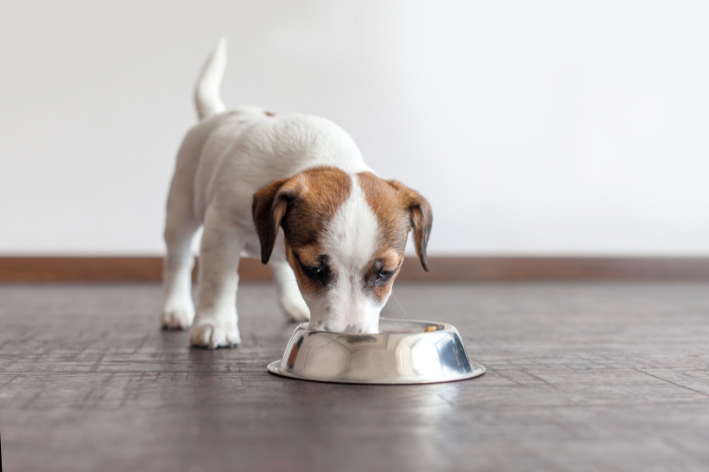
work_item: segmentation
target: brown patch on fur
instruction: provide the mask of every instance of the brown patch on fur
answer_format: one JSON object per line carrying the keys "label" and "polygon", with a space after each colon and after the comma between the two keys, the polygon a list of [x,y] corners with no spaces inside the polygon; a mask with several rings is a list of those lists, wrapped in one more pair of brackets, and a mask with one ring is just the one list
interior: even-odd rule
{"label": "brown patch on fur", "polygon": [[[386,299],[392,288],[392,286],[397,277],[404,258],[403,252],[393,248],[383,247],[374,256],[365,276],[365,279],[372,288],[372,292],[377,299],[381,301]],[[377,281],[377,273],[381,270],[388,272],[394,272],[393,276],[383,283]]]}
{"label": "brown patch on fur", "polygon": [[392,287],[396,277],[396,275],[385,284],[383,285],[376,285],[373,290],[374,295],[380,303],[387,298],[392,289]]}
{"label": "brown patch on fur", "polygon": [[403,257],[408,232],[413,229],[415,246],[417,254],[424,269],[428,271],[426,249],[432,223],[432,215],[430,206],[424,197],[395,180],[386,181],[369,172],[358,173],[359,182],[368,203],[377,217],[379,222],[382,238],[380,242],[380,248],[395,248]]}
{"label": "brown patch on fur", "polygon": [[[300,249],[317,244],[326,225],[349,195],[351,188],[351,178],[343,171],[333,167],[320,167],[305,171],[292,177],[273,182],[259,189],[254,195],[252,209],[254,221],[261,245],[263,264],[267,263],[274,247],[279,227],[283,227],[287,245],[298,254]],[[291,266],[296,270],[300,266],[291,262]]]}
{"label": "brown patch on fur", "polygon": [[299,260],[300,256],[296,256],[292,247],[286,238],[285,245],[286,258],[295,274],[300,292],[308,294],[313,294],[322,290],[322,286],[308,277],[303,271],[302,267],[300,265]]}
{"label": "brown patch on fur", "polygon": [[409,188],[399,181],[391,180],[386,182],[393,187],[399,189],[402,206],[408,211],[410,218],[410,222],[413,232],[414,244],[416,252],[421,264],[425,271],[429,271],[426,252],[432,226],[433,217],[430,205],[426,199],[417,192]]}
{"label": "brown patch on fur", "polygon": [[286,237],[293,248],[297,250],[306,246],[318,243],[321,235],[327,224],[334,216],[337,211],[349,196],[351,189],[351,179],[345,172],[333,167],[320,167],[298,174],[305,183],[304,187],[298,199],[294,202],[282,224]]}
{"label": "brown patch on fur", "polygon": [[396,271],[399,267],[403,258],[402,254],[396,250],[392,248],[388,248],[383,251],[375,255],[375,261],[381,261],[381,268],[386,271]]}
{"label": "brown patch on fur", "polygon": [[307,266],[315,266],[319,264],[319,257],[324,254],[322,246],[318,243],[314,243],[300,248],[298,250],[298,258],[301,262]]}
{"label": "brown patch on fur", "polygon": [[357,173],[360,186],[367,202],[376,216],[379,223],[381,238],[379,242],[380,251],[392,248],[403,255],[410,226],[410,220],[408,212],[402,202],[400,191],[384,180],[370,172]]}
{"label": "brown patch on fur", "polygon": [[272,117],[276,115],[274,112],[266,111],[264,111],[264,114],[269,117]]}

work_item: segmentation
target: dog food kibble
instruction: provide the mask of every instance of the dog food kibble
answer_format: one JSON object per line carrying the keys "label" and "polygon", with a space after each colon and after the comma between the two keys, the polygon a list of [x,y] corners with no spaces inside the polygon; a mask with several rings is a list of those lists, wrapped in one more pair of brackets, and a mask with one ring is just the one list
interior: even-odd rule
{"label": "dog food kibble", "polygon": [[437,331],[437,327],[435,326],[428,326],[430,327],[425,328],[424,332],[433,332]]}

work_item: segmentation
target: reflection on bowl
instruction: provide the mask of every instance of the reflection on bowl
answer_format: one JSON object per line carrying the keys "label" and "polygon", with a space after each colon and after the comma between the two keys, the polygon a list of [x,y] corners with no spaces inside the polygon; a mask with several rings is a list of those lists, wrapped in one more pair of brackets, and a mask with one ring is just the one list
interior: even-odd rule
{"label": "reflection on bowl", "polygon": [[310,330],[307,323],[298,324],[288,343],[282,359],[268,365],[269,373],[305,380],[346,383],[389,384],[410,384],[443,382],[467,379],[479,376],[485,372],[485,368],[470,361],[458,331],[452,325],[422,321],[380,319],[380,333],[374,334],[360,334],[338,333]]}

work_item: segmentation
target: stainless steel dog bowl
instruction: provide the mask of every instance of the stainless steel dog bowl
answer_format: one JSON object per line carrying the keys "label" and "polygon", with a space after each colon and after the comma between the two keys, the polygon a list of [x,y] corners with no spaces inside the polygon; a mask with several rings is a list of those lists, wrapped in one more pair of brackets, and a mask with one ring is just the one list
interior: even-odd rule
{"label": "stainless steel dog bowl", "polygon": [[351,334],[310,330],[307,322],[298,325],[290,339],[282,359],[268,365],[269,373],[304,380],[341,383],[383,384],[412,384],[446,382],[467,379],[482,375],[486,371],[483,366],[471,362],[458,332],[454,326],[448,324],[422,321],[380,319],[380,333],[372,334]]}

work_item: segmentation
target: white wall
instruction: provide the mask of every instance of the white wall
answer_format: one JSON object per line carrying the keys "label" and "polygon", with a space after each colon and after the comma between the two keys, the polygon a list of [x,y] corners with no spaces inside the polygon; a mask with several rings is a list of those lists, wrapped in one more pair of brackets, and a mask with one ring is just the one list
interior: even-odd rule
{"label": "white wall", "polygon": [[127,0],[115,2],[45,1],[4,3],[0,17],[0,254],[160,254],[164,200],[179,140],[196,119],[191,102],[192,86],[204,59],[220,35],[229,36],[229,64],[223,92],[226,104],[259,104],[278,112],[305,111],[331,118],[353,133],[370,164],[383,176],[402,180],[428,197],[436,215],[429,253],[441,254],[709,254],[709,35],[707,2],[544,2],[256,0],[252,1],[217,0],[194,2]]}

